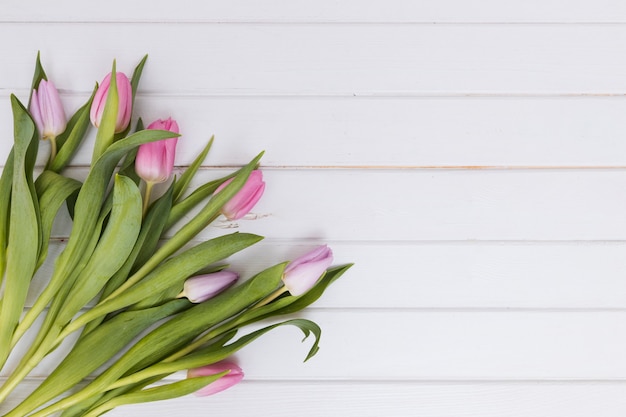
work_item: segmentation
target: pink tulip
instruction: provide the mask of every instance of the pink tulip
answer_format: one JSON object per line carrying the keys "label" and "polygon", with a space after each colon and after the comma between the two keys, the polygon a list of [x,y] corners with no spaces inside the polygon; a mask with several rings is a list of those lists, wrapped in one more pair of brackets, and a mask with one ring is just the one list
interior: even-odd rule
{"label": "pink tulip", "polygon": [[[265,182],[263,182],[262,172],[258,170],[253,170],[248,179],[244,185],[235,196],[222,207],[222,213],[230,220],[236,220],[241,218],[247,214],[252,209],[262,196],[265,188]],[[223,183],[215,192],[217,194],[232,181],[232,179]]]}
{"label": "pink tulip", "polygon": [[219,271],[219,272],[191,277],[185,281],[183,295],[189,299],[193,303],[199,303],[208,300],[231,286],[237,281],[239,277],[237,273],[227,270]]}
{"label": "pink tulip", "polygon": [[293,296],[298,296],[303,294],[313,287],[318,280],[333,261],[333,255],[331,250],[328,246],[324,245],[318,247],[313,250],[289,263],[285,269],[284,274],[282,279],[285,286]]}
{"label": "pink tulip", "polygon": [[30,107],[29,109],[40,134],[43,139],[48,139],[55,138],[66,129],[66,118],[62,103],[57,90],[51,81],[41,80],[38,89],[33,90]]}
{"label": "pink tulip", "polygon": [[217,380],[209,384],[194,394],[197,396],[205,396],[212,395],[225,390],[240,382],[243,378],[244,374],[242,370],[239,366],[231,362],[224,361],[198,368],[188,370],[187,374],[187,378],[199,377],[213,375],[229,370],[230,372]]}
{"label": "pink tulip", "polygon": [[[125,130],[129,124],[132,112],[132,88],[129,79],[124,73],[116,72],[116,76],[117,90],[119,99],[117,116],[115,128],[115,134]],[[90,118],[92,123],[96,128],[100,125],[108,94],[111,78],[110,72],[103,80],[96,92],[90,112]]]}
{"label": "pink tulip", "polygon": [[[175,153],[178,137],[157,141],[143,144],[139,147],[135,162],[135,169],[137,173],[142,179],[148,183],[160,183],[165,181],[171,176],[174,165]],[[169,118],[166,120],[158,120],[150,124],[146,129],[161,130],[167,130],[179,134],[179,127],[176,121]]]}

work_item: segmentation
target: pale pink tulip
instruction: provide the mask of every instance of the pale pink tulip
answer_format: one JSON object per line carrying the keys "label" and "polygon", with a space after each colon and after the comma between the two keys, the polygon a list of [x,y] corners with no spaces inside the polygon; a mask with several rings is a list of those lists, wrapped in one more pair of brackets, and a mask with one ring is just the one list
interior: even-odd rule
{"label": "pale pink tulip", "polygon": [[34,120],[40,135],[44,139],[51,139],[55,138],[66,129],[66,118],[62,103],[57,90],[51,81],[41,80],[38,89],[33,91],[29,110]]}
{"label": "pale pink tulip", "polygon": [[[129,78],[124,73],[116,72],[116,82],[118,95],[119,99],[118,104],[118,109],[115,128],[115,134],[124,131],[129,125],[132,112],[132,89]],[[92,123],[96,128],[100,125],[107,98],[111,80],[111,72],[105,76],[94,97],[90,112],[90,118]]]}
{"label": "pale pink tulip", "polygon": [[213,375],[227,371],[231,371],[217,380],[209,384],[195,393],[196,396],[205,396],[212,395],[225,390],[235,385],[243,379],[244,375],[243,371],[239,366],[231,362],[224,361],[198,368],[188,370],[187,374],[187,378],[199,377]]}
{"label": "pale pink tulip", "polygon": [[[143,144],[139,146],[135,162],[135,169],[138,175],[145,181],[149,183],[160,183],[165,181],[171,176],[174,165],[175,153],[178,137],[157,141]],[[179,127],[176,121],[169,118],[166,120],[158,120],[150,124],[146,129],[161,130],[167,130],[179,134]]]}
{"label": "pale pink tulip", "polygon": [[298,296],[303,294],[313,287],[318,280],[324,273],[333,261],[333,255],[331,250],[328,246],[324,245],[318,247],[313,250],[289,263],[285,269],[284,274],[282,279],[285,286],[293,296]]}
{"label": "pale pink tulip", "polygon": [[227,270],[219,271],[219,272],[191,277],[185,281],[183,295],[193,303],[199,303],[208,300],[231,286],[237,281],[239,277],[237,273]]}
{"label": "pale pink tulip", "polygon": [[[222,213],[230,220],[236,220],[241,218],[247,214],[252,209],[262,196],[265,188],[265,183],[263,180],[262,172],[258,170],[253,170],[248,179],[244,185],[235,196],[223,206]],[[215,192],[217,194],[233,180],[231,179],[222,184]]]}

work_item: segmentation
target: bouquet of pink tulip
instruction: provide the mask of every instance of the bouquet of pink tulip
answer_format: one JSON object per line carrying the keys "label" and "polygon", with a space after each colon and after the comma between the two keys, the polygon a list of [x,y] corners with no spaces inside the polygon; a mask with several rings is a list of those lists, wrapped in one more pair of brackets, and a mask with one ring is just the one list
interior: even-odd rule
{"label": "bouquet of pink tulip", "polygon": [[[235,173],[188,190],[211,145],[213,138],[179,178],[171,179],[180,127],[172,119],[158,120],[144,129],[140,118],[132,134],[130,125],[134,98],[145,61],[145,57],[130,78],[114,69],[96,88],[87,103],[67,121],[57,90],[44,72],[38,56],[28,108],[11,95],[14,124],[14,145],[0,177],[0,283],[4,284],[0,299],[0,369],[19,341],[41,315],[43,321],[30,345],[0,389],[0,406],[24,378],[71,333],[77,341],[52,373],[14,410],[4,410],[6,417],[47,416],[61,411],[63,416],[98,416],[120,405],[168,399],[192,393],[205,396],[225,389],[241,380],[243,372],[227,358],[266,332],[283,325],[298,326],[306,336],[312,333],[316,337],[307,359],[317,352],[321,328],[307,319],[289,319],[240,335],[241,328],[261,320],[298,311],[313,303],[350,265],[331,268],[332,252],[324,245],[293,261],[275,265],[235,286],[238,275],[219,262],[263,239],[243,232],[220,236],[190,247],[191,239],[221,215],[233,220],[245,216],[262,196],[265,185],[261,171],[257,169],[261,154]],[[30,309],[23,312],[32,277],[47,258],[52,223],[65,202],[72,219],[72,229],[63,252],[55,259],[51,278]],[[97,127],[91,167],[82,182],[62,174],[84,139],[91,123]],[[34,174],[40,139],[50,141],[50,159],[39,175]],[[187,379],[160,381],[169,375],[187,369]],[[152,194],[157,183],[163,183],[159,198]],[[172,236],[159,244],[166,231]]]}

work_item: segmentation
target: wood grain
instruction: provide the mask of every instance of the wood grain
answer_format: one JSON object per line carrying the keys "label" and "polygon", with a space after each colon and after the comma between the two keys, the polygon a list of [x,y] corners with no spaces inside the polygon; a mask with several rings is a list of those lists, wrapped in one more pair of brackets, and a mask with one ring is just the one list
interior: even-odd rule
{"label": "wood grain", "polygon": [[[118,59],[118,70],[130,72],[145,53],[151,56],[142,87],[143,92],[173,95],[278,95],[337,96],[381,95],[386,96],[511,94],[520,96],[537,95],[623,94],[626,88],[622,70],[626,61],[622,52],[626,47],[626,25],[405,25],[383,24],[378,25],[234,24],[123,24],[6,23],[0,26],[0,40],[12,37],[15,31],[41,31],[46,37],[19,36],[10,43],[0,43],[0,55],[13,57],[0,67],[0,91],[28,88],[35,56],[38,50],[44,50],[43,61],[48,72],[60,87],[88,92],[109,71],[113,57]],[[142,42],[128,43],[140,30]],[[87,60],[83,51],[94,51]],[[178,47],[182,39],[186,48]]]}
{"label": "wood grain", "polygon": [[[328,0],[320,0],[313,3],[303,0],[265,0],[261,8],[255,0],[238,0],[223,2],[213,0],[203,2],[201,8],[194,0],[181,0],[176,2],[175,7],[169,2],[162,0],[153,0],[148,7],[141,3],[130,3],[119,0],[109,1],[107,7],[93,8],[78,0],[60,0],[53,5],[45,0],[34,0],[27,3],[15,0],[5,2],[5,9],[0,16],[0,21],[59,21],[63,22],[82,21],[98,22],[117,21],[144,22],[158,21],[177,22],[250,22],[356,22],[360,23],[387,22],[401,23],[466,22],[480,23],[503,22],[560,22],[567,23],[590,22],[626,22],[626,10],[622,2],[611,0],[588,0],[573,2],[562,0],[531,0],[521,3],[514,1],[480,0],[469,3],[461,0],[426,1],[398,0],[371,0],[366,3],[358,0],[346,0],[339,2]],[[120,9],[124,10],[123,14],[118,13]]]}

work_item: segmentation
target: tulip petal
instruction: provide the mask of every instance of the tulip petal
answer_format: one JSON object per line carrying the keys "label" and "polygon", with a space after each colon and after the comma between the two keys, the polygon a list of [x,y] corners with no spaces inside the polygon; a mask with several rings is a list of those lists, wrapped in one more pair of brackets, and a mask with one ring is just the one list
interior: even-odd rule
{"label": "tulip petal", "polygon": [[[259,170],[253,170],[248,179],[240,191],[227,202],[222,209],[222,213],[230,220],[237,220],[245,216],[256,204],[260,199],[264,192],[265,186],[265,182],[263,182],[262,172]],[[230,180],[222,184],[214,193],[218,193],[232,181]]]}
{"label": "tulip petal", "polygon": [[197,396],[208,396],[225,390],[236,384],[242,380],[244,376],[242,369],[234,363],[230,362],[218,362],[218,363],[198,368],[188,370],[187,377],[190,378],[213,375],[226,371],[230,371],[230,372],[216,381],[209,384],[194,394]]}
{"label": "tulip petal", "polygon": [[285,269],[284,274],[282,279],[285,286],[292,296],[297,296],[302,295],[315,285],[318,280],[324,273],[327,268],[331,265],[333,258],[331,249],[328,246],[324,245],[318,247],[299,257],[290,263]]}
{"label": "tulip petal", "polygon": [[186,280],[184,284],[184,295],[193,303],[199,303],[208,300],[234,284],[239,277],[237,273],[228,270],[209,274],[196,276]]}

